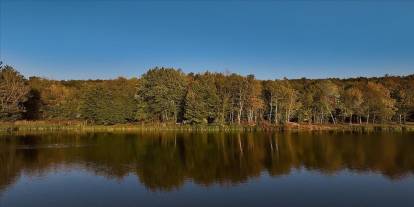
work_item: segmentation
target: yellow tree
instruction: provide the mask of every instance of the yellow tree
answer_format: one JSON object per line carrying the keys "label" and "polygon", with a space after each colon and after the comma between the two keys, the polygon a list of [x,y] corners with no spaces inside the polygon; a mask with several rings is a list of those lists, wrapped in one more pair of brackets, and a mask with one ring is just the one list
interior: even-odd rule
{"label": "yellow tree", "polygon": [[343,105],[344,114],[345,116],[349,116],[349,122],[351,125],[352,121],[352,118],[354,114],[360,112],[360,108],[362,103],[363,103],[363,95],[361,90],[354,86],[351,86],[344,91],[341,97],[341,101]]}
{"label": "yellow tree", "polygon": [[390,91],[381,84],[369,81],[367,84],[364,91],[364,103],[365,112],[367,115],[367,124],[369,121],[370,115],[373,115],[372,122],[375,123],[378,116],[382,121],[390,119],[395,113],[395,100],[390,97]]}
{"label": "yellow tree", "polygon": [[397,98],[396,105],[398,109],[398,117],[399,123],[406,123],[406,118],[408,114],[414,110],[414,79],[412,79],[404,82],[401,87],[398,91],[397,94]]}
{"label": "yellow tree", "polygon": [[249,76],[248,79],[248,88],[246,103],[248,122],[250,124],[254,122],[257,123],[257,120],[261,113],[261,112],[264,108],[264,102],[261,96],[262,94],[262,86],[259,81],[254,78],[254,76]]}
{"label": "yellow tree", "polygon": [[0,119],[12,120],[20,117],[22,112],[24,112],[24,108],[22,103],[27,100],[27,96],[30,90],[25,81],[23,76],[11,66],[6,66],[2,67],[0,66]]}
{"label": "yellow tree", "polygon": [[290,82],[286,79],[285,79],[279,82],[279,91],[281,103],[281,106],[284,111],[284,121],[286,122],[290,122],[291,116],[296,110],[299,106],[298,102],[297,101],[297,91],[291,86]]}

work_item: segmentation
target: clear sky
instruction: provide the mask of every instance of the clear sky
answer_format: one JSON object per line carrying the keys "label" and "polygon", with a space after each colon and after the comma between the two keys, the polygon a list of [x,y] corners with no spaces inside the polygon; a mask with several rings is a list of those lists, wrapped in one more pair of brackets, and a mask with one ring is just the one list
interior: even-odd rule
{"label": "clear sky", "polygon": [[27,76],[35,75],[49,78],[64,79],[114,78],[120,76],[132,77],[140,75],[151,67],[160,66],[180,68],[186,72],[217,71],[229,71],[244,74],[255,74],[257,78],[262,79],[311,77],[309,78],[331,77],[380,76],[385,74],[402,75],[414,73],[414,1],[404,0],[397,1],[343,0],[325,1],[249,0],[174,0],[136,1],[128,0],[114,1],[82,0],[0,0],[1,11],[0,22],[0,46],[1,58],[4,62],[13,66]]}

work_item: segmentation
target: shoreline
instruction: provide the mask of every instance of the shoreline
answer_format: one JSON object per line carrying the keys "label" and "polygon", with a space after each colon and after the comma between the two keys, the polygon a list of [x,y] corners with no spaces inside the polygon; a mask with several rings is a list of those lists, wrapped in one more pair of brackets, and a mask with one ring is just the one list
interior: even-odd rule
{"label": "shoreline", "polygon": [[177,124],[153,123],[144,124],[140,123],[130,124],[102,125],[86,124],[85,122],[71,121],[19,121],[17,122],[0,122],[0,133],[5,134],[20,132],[58,132],[62,131],[77,132],[123,132],[146,131],[180,131],[185,132],[200,131],[209,132],[222,131],[226,132],[237,131],[245,131],[249,132],[254,131],[291,132],[309,132],[322,131],[365,132],[405,132],[414,131],[414,123],[402,124],[391,123],[385,124],[306,124],[291,123],[283,125],[272,125],[268,124],[256,125],[186,125]]}

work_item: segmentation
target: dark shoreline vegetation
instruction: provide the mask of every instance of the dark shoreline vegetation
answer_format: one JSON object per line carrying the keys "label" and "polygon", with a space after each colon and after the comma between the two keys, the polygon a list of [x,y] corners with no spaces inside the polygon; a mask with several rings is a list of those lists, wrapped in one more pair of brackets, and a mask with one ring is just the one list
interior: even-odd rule
{"label": "dark shoreline vegetation", "polygon": [[389,76],[369,78],[329,79],[308,79],[256,80],[254,75],[242,76],[234,73],[228,74],[207,72],[198,74],[191,73],[187,74],[173,68],[157,68],[151,69],[138,78],[127,79],[122,77],[111,80],[53,80],[37,77],[24,78],[14,67],[1,65],[0,76],[0,99],[1,103],[0,120],[0,131],[77,129],[103,129],[107,130],[126,129],[159,129],[192,130],[197,129],[218,130],[329,130],[394,129],[398,131],[413,130],[413,125],[408,123],[414,121],[414,75],[404,76]]}
{"label": "dark shoreline vegetation", "polygon": [[4,122],[0,123],[0,134],[32,134],[54,132],[82,133],[89,132],[122,132],[120,133],[137,132],[166,131],[173,131],[184,132],[188,131],[219,132],[234,132],[238,131],[251,132],[261,131],[276,132],[294,132],[317,131],[322,131],[327,132],[331,131],[342,132],[358,132],[362,133],[383,132],[414,132],[414,123],[400,124],[344,124],[305,124],[273,125],[269,126],[263,125],[190,125],[164,124],[163,123],[153,124],[155,123],[147,124],[142,123],[138,124],[125,124],[103,125],[97,125],[87,124],[84,122],[67,122],[63,121],[57,122],[33,121],[17,121],[15,122]]}

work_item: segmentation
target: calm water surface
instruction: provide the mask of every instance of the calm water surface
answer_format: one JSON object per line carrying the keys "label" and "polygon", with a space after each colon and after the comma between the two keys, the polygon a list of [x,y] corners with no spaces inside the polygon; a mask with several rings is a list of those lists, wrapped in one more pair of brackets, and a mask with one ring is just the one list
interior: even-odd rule
{"label": "calm water surface", "polygon": [[258,133],[140,133],[130,134],[93,133],[89,134],[57,134],[10,136],[0,136],[0,207],[59,206],[198,206],[389,206],[414,206],[414,133],[378,134],[325,133],[276,134]]}

